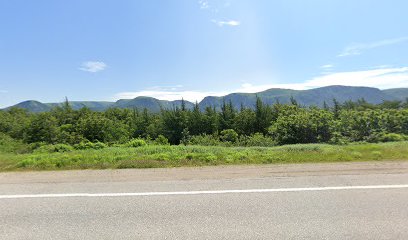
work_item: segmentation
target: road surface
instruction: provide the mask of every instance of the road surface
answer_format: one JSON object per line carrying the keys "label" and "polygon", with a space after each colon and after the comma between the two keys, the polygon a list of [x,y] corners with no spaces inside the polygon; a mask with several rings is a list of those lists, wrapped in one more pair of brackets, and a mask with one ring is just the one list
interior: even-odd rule
{"label": "road surface", "polygon": [[10,173],[0,173],[0,239],[186,239],[408,239],[408,161],[391,162],[248,166],[167,169],[82,171]]}

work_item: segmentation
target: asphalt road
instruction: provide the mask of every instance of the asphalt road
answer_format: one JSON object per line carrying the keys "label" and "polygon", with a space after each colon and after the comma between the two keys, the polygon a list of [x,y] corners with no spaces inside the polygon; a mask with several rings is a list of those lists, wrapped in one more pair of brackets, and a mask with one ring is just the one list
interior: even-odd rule
{"label": "asphalt road", "polygon": [[0,173],[0,239],[222,239],[408,239],[408,162],[376,162],[370,163],[284,165],[139,170],[76,171],[64,172]]}

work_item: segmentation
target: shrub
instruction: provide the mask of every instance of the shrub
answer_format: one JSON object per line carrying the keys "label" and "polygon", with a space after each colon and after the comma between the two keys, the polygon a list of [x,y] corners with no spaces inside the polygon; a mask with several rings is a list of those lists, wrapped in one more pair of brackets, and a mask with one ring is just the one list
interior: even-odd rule
{"label": "shrub", "polygon": [[29,146],[31,145],[24,144],[22,141],[13,139],[13,138],[5,134],[1,133],[0,134],[0,152],[4,152],[25,153],[30,153],[32,150],[33,149]]}
{"label": "shrub", "polygon": [[222,145],[218,137],[212,135],[208,135],[204,134],[204,135],[193,136],[190,138],[189,145],[210,146],[218,146]]}
{"label": "shrub", "polygon": [[236,130],[230,129],[226,129],[228,130],[223,130],[221,133],[221,140],[225,142],[229,142],[233,143],[237,142],[238,138],[238,134],[234,131]]}
{"label": "shrub", "polygon": [[295,113],[288,115],[280,115],[269,129],[269,133],[274,137],[280,145],[304,143],[315,143],[328,142],[332,138],[331,134],[334,117],[332,113],[323,110],[313,109],[309,110],[303,109],[298,109]]}
{"label": "shrub", "polygon": [[93,149],[103,149],[107,147],[108,146],[104,143],[100,142],[95,142],[97,143],[94,143]]}
{"label": "shrub", "polygon": [[75,145],[74,146],[75,149],[79,150],[96,149],[96,150],[106,148],[107,146],[106,144],[99,142],[93,143],[88,141],[84,141],[80,143]]}
{"label": "shrub", "polygon": [[142,147],[147,145],[146,141],[142,139],[134,139],[130,141],[125,145],[128,147]]}
{"label": "shrub", "polygon": [[389,133],[379,132],[381,133],[376,133],[369,136],[367,139],[368,142],[376,143],[379,142],[397,142],[407,140],[407,136],[399,134],[393,133]]}
{"label": "shrub", "polygon": [[74,150],[75,149],[71,146],[66,144],[57,144],[52,146],[54,146],[54,152],[69,152]]}
{"label": "shrub", "polygon": [[257,133],[251,136],[241,136],[236,144],[240,146],[253,147],[257,146],[258,147],[270,147],[275,146],[278,144],[270,137],[265,136],[261,133]]}
{"label": "shrub", "polygon": [[165,137],[163,135],[159,135],[154,141],[153,143],[156,145],[170,145],[169,140]]}
{"label": "shrub", "polygon": [[340,145],[344,145],[349,143],[349,139],[348,139],[345,137],[340,134],[342,133],[337,132],[333,132],[332,136],[328,143],[333,144]]}
{"label": "shrub", "polygon": [[37,148],[34,152],[37,153],[45,153],[66,152],[70,152],[74,150],[75,149],[71,146],[66,144],[57,144],[53,145],[44,145]]}

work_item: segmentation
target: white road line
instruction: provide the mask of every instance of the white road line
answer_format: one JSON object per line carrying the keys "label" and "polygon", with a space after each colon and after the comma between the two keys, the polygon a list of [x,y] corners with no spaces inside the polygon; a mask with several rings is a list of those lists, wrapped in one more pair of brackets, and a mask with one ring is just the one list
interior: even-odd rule
{"label": "white road line", "polygon": [[292,188],[261,189],[233,190],[224,190],[202,191],[191,191],[169,192],[145,192],[123,193],[78,193],[56,194],[37,194],[15,195],[0,195],[0,199],[15,199],[38,198],[80,198],[89,197],[93,198],[100,197],[130,197],[153,196],[160,196],[183,195],[194,195],[217,194],[258,193],[266,193],[289,192],[297,192],[320,191],[327,191],[350,190],[359,190],[382,189],[403,189],[408,188],[408,184],[404,185],[382,185],[360,186],[345,186],[323,187]]}

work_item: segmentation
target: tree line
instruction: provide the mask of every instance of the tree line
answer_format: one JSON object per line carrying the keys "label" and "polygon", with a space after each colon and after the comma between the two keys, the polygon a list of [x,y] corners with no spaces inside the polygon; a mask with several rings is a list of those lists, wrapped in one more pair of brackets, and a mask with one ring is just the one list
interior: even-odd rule
{"label": "tree line", "polygon": [[147,110],[113,108],[103,112],[97,112],[84,108],[77,110],[73,110],[68,101],[49,112],[39,113],[30,113],[22,109],[15,108],[5,111],[0,111],[0,132],[18,140],[28,143],[64,144],[74,145],[86,142],[112,144],[126,143],[134,139],[143,139],[158,140],[172,144],[190,144],[215,145],[221,142],[233,144],[237,142],[253,142],[253,145],[262,145],[266,143],[281,145],[303,143],[330,143],[337,144],[362,141],[377,142],[408,140],[408,102],[392,101],[387,101],[377,105],[369,104],[363,99],[353,102],[340,103],[334,99],[332,103],[323,105],[323,107],[308,107],[300,106],[293,98],[290,104],[282,104],[278,102],[272,105],[264,104],[259,97],[253,109],[244,107],[234,108],[232,102],[223,102],[220,111],[213,107],[208,107],[201,112],[197,103],[193,109],[187,109],[184,103],[179,107],[171,109],[163,109],[158,113],[152,113]]}

